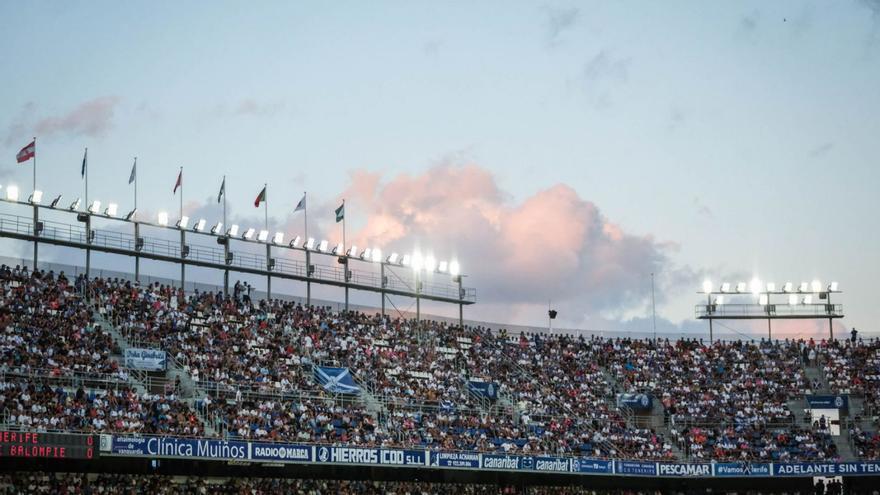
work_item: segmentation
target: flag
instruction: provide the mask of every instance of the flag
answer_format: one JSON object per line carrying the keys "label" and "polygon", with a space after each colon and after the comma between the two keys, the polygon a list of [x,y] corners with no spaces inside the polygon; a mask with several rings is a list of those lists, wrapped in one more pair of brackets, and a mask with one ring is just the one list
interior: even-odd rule
{"label": "flag", "polygon": [[224,177],[221,184],[221,185],[217,198],[217,202],[220,203],[222,199],[225,194],[225,175]]}
{"label": "flag", "polygon": [[22,163],[26,161],[35,157],[35,140],[34,140],[19,151],[16,157],[18,163]]}
{"label": "flag", "polygon": [[181,171],[180,171],[173,190],[173,194],[176,194],[177,189],[181,187],[182,185],[182,168]]}
{"label": "flag", "polygon": [[257,197],[254,202],[254,207],[259,207],[262,202],[266,201],[266,186],[264,186],[264,187],[261,191]]}
{"label": "flag", "polygon": [[81,167],[81,177],[85,177],[86,172],[87,168],[87,147],[84,152],[84,155]]}
{"label": "flag", "polygon": [[336,223],[338,223],[344,220],[344,201],[343,204],[338,207],[335,211],[336,219]]}
{"label": "flag", "polygon": [[305,210],[306,208],[306,195],[304,194],[302,198],[298,203],[294,211],[294,213],[298,211]]}
{"label": "flag", "polygon": [[134,161],[130,174],[129,178],[128,183],[131,184],[136,180],[136,159],[135,157]]}

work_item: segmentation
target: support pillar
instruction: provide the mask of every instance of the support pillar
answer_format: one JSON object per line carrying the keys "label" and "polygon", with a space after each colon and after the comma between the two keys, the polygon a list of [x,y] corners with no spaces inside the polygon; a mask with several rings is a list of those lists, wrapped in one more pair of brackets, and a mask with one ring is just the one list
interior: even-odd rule
{"label": "support pillar", "polygon": [[36,271],[38,266],[38,247],[39,243],[38,239],[40,232],[38,227],[39,221],[38,207],[35,203],[33,206],[33,232],[34,236],[33,257],[33,271]]}
{"label": "support pillar", "polygon": [[[266,260],[267,272],[272,271],[271,262],[271,245],[267,242],[266,249]],[[271,299],[271,274],[267,274],[267,299]]]}
{"label": "support pillar", "polygon": [[[140,258],[138,254],[135,254],[135,282],[139,284],[140,282],[139,274],[140,272]],[[136,221],[134,224],[135,244],[135,249],[136,253],[140,252],[138,245],[140,239],[139,232],[139,225]]]}
{"label": "support pillar", "polygon": [[311,306],[311,281],[312,273],[310,259],[310,251],[306,250],[306,290],[306,306]]}
{"label": "support pillar", "polygon": [[184,254],[186,244],[185,243],[185,230],[181,228],[180,231],[180,245],[181,279],[181,289],[185,291],[185,252]]}

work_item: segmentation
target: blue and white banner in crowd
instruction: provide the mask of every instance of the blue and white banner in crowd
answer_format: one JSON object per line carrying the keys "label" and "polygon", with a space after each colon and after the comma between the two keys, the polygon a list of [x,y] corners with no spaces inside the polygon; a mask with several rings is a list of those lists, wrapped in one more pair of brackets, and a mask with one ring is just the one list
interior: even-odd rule
{"label": "blue and white banner in crowd", "polygon": [[733,463],[716,463],[715,466],[714,476],[719,477],[767,477],[772,475],[771,465],[768,463],[731,462]]}
{"label": "blue and white banner in crowd", "polygon": [[355,384],[351,375],[347,368],[341,368],[314,366],[314,372],[315,378],[323,387],[326,390],[333,393],[348,394],[359,394],[360,388]]}
{"label": "blue and white banner in crowd", "polygon": [[811,409],[837,409],[848,410],[848,395],[806,395],[806,401]]}
{"label": "blue and white banner in crowd", "polygon": [[615,461],[573,457],[560,457],[496,454],[484,454],[473,452],[441,452],[411,449],[395,449],[329,446],[161,437],[133,437],[102,435],[100,443],[102,456],[134,457],[229,461],[350,465],[365,465],[443,469],[476,469],[492,471],[508,471],[599,475],[722,478],[743,477],[876,476],[880,477],[880,461],[839,462],[748,463],[744,462],[686,463],[619,460]]}
{"label": "blue and white banner in crowd", "polygon": [[475,394],[489,399],[493,401],[497,399],[498,385],[492,382],[474,381],[468,381],[468,385],[471,391]]}
{"label": "blue and white banner in crowd", "polygon": [[125,367],[130,368],[149,371],[162,371],[166,369],[167,360],[165,351],[155,349],[133,348],[126,348],[124,351],[124,361]]}
{"label": "blue and white banner in crowd", "polygon": [[617,406],[631,409],[631,410],[640,412],[649,411],[653,408],[653,401],[651,395],[640,393],[641,394],[623,393],[617,394]]}

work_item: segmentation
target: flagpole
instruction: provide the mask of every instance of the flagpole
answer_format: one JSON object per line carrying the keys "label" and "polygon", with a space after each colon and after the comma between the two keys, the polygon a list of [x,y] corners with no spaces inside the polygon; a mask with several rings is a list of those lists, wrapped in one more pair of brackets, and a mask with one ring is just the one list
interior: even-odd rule
{"label": "flagpole", "polygon": [[[184,258],[185,242],[185,228],[180,228],[180,235],[181,239],[180,244],[181,253],[180,251],[181,259],[180,261],[181,265],[181,290],[185,293],[185,262]],[[182,220],[184,185],[183,187],[182,171],[183,167],[181,165],[179,174],[181,195],[180,196],[180,202],[178,222]]]}
{"label": "flagpole", "polygon": [[134,168],[135,172],[134,183],[134,210],[137,210],[137,187],[138,175],[136,167],[137,159],[137,157],[134,157]]}
{"label": "flagpole", "polygon": [[308,202],[306,197],[308,192],[304,192],[304,196],[305,201],[303,210],[304,212],[304,246],[308,239],[308,233],[307,212],[307,208]]}
{"label": "flagpole", "polygon": [[[307,309],[311,304],[311,293],[310,286],[311,282],[310,280],[311,276],[310,263],[310,253],[308,249],[305,249],[306,269],[306,303]],[[308,234],[307,209],[308,208],[307,191],[304,191],[304,198],[305,202],[304,207],[304,233],[305,237],[303,241],[303,247],[306,247],[309,239]]]}
{"label": "flagpole", "polygon": [[348,284],[349,278],[349,272],[348,259],[346,255],[346,221],[345,200],[344,197],[342,202],[343,214],[343,244],[341,256],[345,257],[344,271],[345,291],[345,311],[347,312],[349,308],[349,288]]}
{"label": "flagpole", "polygon": [[88,148],[86,147],[84,152],[85,172],[84,176],[85,182],[84,188],[85,198],[85,204],[87,212],[88,210],[89,203],[88,200],[88,173],[87,156],[87,152]]}
{"label": "flagpole", "polygon": [[228,230],[227,221],[226,203],[225,180],[226,176],[224,174],[222,183],[223,209],[223,223],[224,227]]}
{"label": "flagpole", "polygon": [[[267,300],[271,300],[271,272],[270,268],[271,264],[271,239],[267,237],[266,242],[266,256],[267,278],[267,287],[266,296]],[[267,236],[271,234],[268,233],[268,198],[267,183],[264,183],[264,190],[265,194],[264,201],[265,229],[267,232]]]}
{"label": "flagpole", "polygon": [[181,193],[180,200],[179,215],[178,219],[182,218],[183,202],[183,198],[184,188],[182,178],[182,169],[183,167],[181,165],[179,174],[180,180],[180,187]]}
{"label": "flagpole", "polygon": [[[36,272],[38,263],[38,243],[37,236],[39,235],[38,226],[39,221],[38,216],[38,208],[36,202],[33,203],[33,215],[34,251],[33,258],[33,272]],[[34,194],[36,190],[36,138],[34,135],[33,142],[33,154],[32,158],[33,162],[33,185],[32,194]]]}
{"label": "flagpole", "polygon": [[265,224],[265,228],[268,232],[268,198],[267,187],[267,183],[264,183],[264,191],[266,191],[266,194],[264,200]]}
{"label": "flagpole", "polygon": [[33,189],[31,190],[36,190],[36,147],[35,143],[36,141],[36,137],[33,137],[33,147],[34,149],[32,158],[33,162]]}

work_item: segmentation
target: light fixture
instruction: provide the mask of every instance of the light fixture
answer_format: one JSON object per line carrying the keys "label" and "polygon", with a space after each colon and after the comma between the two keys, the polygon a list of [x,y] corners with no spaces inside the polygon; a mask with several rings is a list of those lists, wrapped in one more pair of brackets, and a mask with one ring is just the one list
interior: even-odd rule
{"label": "light fixture", "polygon": [[315,242],[316,242],[314,238],[308,238],[306,242],[305,249],[310,250],[314,250],[315,246]]}
{"label": "light fixture", "polygon": [[88,211],[93,214],[98,214],[99,210],[100,212],[101,201],[97,200],[96,200],[92,202],[92,204],[88,206]]}
{"label": "light fixture", "polygon": [[341,256],[343,253],[344,249],[344,245],[340,241],[332,250],[332,254],[337,256]]}
{"label": "light fixture", "polygon": [[706,279],[707,280],[704,280],[702,285],[703,291],[706,295],[712,292],[713,286],[712,282],[710,280]]}
{"label": "light fixture", "polygon": [[834,281],[830,283],[829,287],[829,291],[832,292],[837,292],[838,290],[839,285],[838,282],[834,282]]}
{"label": "light fixture", "polygon": [[40,190],[34,190],[30,196],[29,197],[28,202],[32,204],[39,204],[42,200],[43,192]]}
{"label": "light fixture", "polygon": [[50,208],[56,208],[62,197],[62,196],[60,193],[58,196],[54,198],[50,205]]}
{"label": "light fixture", "polygon": [[215,235],[221,232],[222,232],[223,223],[222,222],[218,222],[211,228],[210,233]]}
{"label": "light fixture", "polygon": [[298,235],[290,242],[289,246],[292,248],[298,248],[302,241],[302,237]]}
{"label": "light fixture", "polygon": [[137,208],[133,209],[129,212],[126,215],[124,219],[127,221],[130,221],[134,219],[137,212]]}
{"label": "light fixture", "polygon": [[718,305],[723,305],[725,300],[723,295],[718,295],[715,299],[715,304]]}
{"label": "light fixture", "polygon": [[69,209],[71,211],[77,211],[79,208],[81,201],[80,197],[79,199],[78,197],[75,201],[70,204]]}
{"label": "light fixture", "polygon": [[774,292],[776,291],[776,287],[775,283],[771,282],[769,282],[766,284],[766,288],[767,292]]}
{"label": "light fixture", "polygon": [[389,264],[397,264],[399,257],[398,253],[394,252],[392,252],[388,257],[386,261]]}
{"label": "light fixture", "polygon": [[189,217],[184,215],[180,217],[176,224],[176,227],[182,229],[186,229],[188,225],[189,219]]}
{"label": "light fixture", "polygon": [[238,234],[239,230],[239,226],[236,224],[232,224],[228,230],[227,235],[231,237],[236,237]]}
{"label": "light fixture", "polygon": [[410,266],[411,264],[411,256],[407,254],[404,254],[400,262],[401,266]]}
{"label": "light fixture", "polygon": [[283,244],[284,238],[284,233],[282,232],[276,232],[274,235],[272,242],[274,244],[279,245]]}
{"label": "light fixture", "polygon": [[721,288],[721,292],[724,293],[730,292],[731,285],[732,284],[724,282],[726,283],[722,283]]}
{"label": "light fixture", "polygon": [[798,296],[795,294],[790,294],[788,300],[789,305],[794,306],[798,305]]}
{"label": "light fixture", "polygon": [[799,292],[807,292],[809,287],[808,283],[806,282],[802,282],[799,287]]}
{"label": "light fixture", "polygon": [[19,197],[19,191],[17,186],[13,185],[8,185],[6,192],[6,196],[7,200],[12,201],[18,201]]}
{"label": "light fixture", "polygon": [[372,254],[371,258],[372,262],[376,263],[380,263],[382,259],[382,253],[381,249],[377,248],[373,248],[372,250]]}
{"label": "light fixture", "polygon": [[420,252],[417,251],[412,254],[411,259],[411,266],[414,271],[421,271],[424,267],[424,259]]}
{"label": "light fixture", "polygon": [[803,300],[804,305],[808,305],[812,304],[812,295],[806,295]]}
{"label": "light fixture", "polygon": [[761,294],[759,297],[759,305],[764,306],[768,305],[769,299],[768,295],[766,294]]}
{"label": "light fixture", "polygon": [[760,280],[756,277],[751,280],[750,285],[750,291],[751,291],[753,295],[759,295],[763,286],[763,285]]}
{"label": "light fixture", "polygon": [[822,285],[820,281],[816,279],[814,279],[811,284],[811,286],[812,292],[817,293],[821,291],[822,289]]}
{"label": "light fixture", "polygon": [[161,226],[167,226],[169,220],[168,213],[164,211],[160,211],[158,214],[158,224]]}
{"label": "light fixture", "polygon": [[460,267],[458,262],[454,260],[450,262],[449,267],[449,271],[450,275],[456,277],[460,275]]}
{"label": "light fixture", "polygon": [[366,260],[368,261],[372,259],[372,249],[370,248],[366,248],[365,250],[361,252],[360,257],[361,260]]}
{"label": "light fixture", "polygon": [[789,293],[793,291],[793,287],[794,287],[792,282],[786,282],[783,287],[783,291]]}
{"label": "light fixture", "polygon": [[440,261],[438,265],[438,272],[442,273],[446,273],[448,270],[448,262],[446,261]]}
{"label": "light fixture", "polygon": [[349,257],[355,258],[357,257],[358,249],[356,245],[352,245],[352,246],[348,251],[346,254]]}
{"label": "light fixture", "polygon": [[746,284],[743,282],[738,282],[736,286],[736,292],[740,293],[744,293],[746,290]]}
{"label": "light fixture", "polygon": [[326,240],[321,240],[318,247],[318,251],[324,253],[326,253],[328,249],[329,242]]}
{"label": "light fixture", "polygon": [[118,205],[115,203],[109,203],[107,207],[104,212],[105,216],[111,217],[115,217],[117,213],[118,209]]}
{"label": "light fixture", "polygon": [[437,266],[437,265],[436,261],[434,257],[430,255],[429,255],[425,258],[424,263],[424,268],[426,272],[434,272]]}
{"label": "light fixture", "polygon": [[203,231],[205,227],[207,222],[206,219],[202,218],[200,219],[199,219],[197,223],[194,225],[193,230],[197,232],[201,232]]}
{"label": "light fixture", "polygon": [[259,235],[258,233],[257,240],[260,242],[266,242],[268,238],[269,234],[269,230],[260,230]]}
{"label": "light fixture", "polygon": [[251,240],[256,232],[255,228],[248,228],[244,233],[242,237],[246,240]]}

